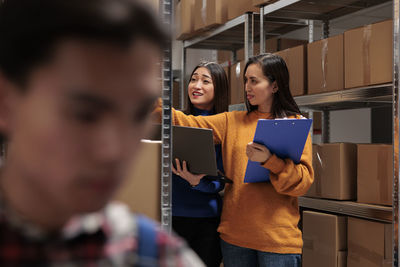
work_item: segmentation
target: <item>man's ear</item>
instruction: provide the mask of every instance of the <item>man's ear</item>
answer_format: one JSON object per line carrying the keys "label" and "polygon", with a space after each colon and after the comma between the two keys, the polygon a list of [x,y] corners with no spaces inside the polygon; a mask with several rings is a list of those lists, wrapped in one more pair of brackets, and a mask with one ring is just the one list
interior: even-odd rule
{"label": "man's ear", "polygon": [[16,101],[18,93],[18,89],[16,85],[8,80],[4,75],[4,74],[0,72],[0,133],[7,137],[11,129],[11,124],[13,113],[14,108],[15,110]]}

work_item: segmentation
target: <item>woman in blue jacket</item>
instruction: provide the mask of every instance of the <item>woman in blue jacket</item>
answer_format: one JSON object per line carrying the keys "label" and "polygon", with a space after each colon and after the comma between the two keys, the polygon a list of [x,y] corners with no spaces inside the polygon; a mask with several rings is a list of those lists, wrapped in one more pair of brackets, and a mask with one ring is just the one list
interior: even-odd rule
{"label": "woman in blue jacket", "polygon": [[[197,253],[207,266],[220,266],[222,256],[221,255],[219,234],[217,230],[219,223],[222,205],[222,200],[219,193],[224,187],[224,183],[220,178],[189,173],[186,167],[186,163],[176,160],[177,169],[173,169],[172,212],[172,226],[175,231],[186,240],[193,250]],[[196,66],[192,72],[188,88],[189,105],[185,113],[198,116],[206,116],[228,111],[228,80],[225,71],[219,64],[212,62],[203,62]],[[221,145],[215,145],[216,155],[218,169],[223,172],[223,168],[221,152]]]}

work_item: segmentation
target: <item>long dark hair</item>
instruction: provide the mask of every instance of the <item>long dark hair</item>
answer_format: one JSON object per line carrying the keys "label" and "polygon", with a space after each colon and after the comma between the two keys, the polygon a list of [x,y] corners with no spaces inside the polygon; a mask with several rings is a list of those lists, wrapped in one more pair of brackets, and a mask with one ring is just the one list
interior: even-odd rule
{"label": "long dark hair", "polygon": [[[223,68],[219,64],[212,62],[203,61],[195,67],[191,74],[190,79],[197,69],[202,67],[207,68],[211,75],[212,80],[214,88],[213,110],[214,114],[220,113],[228,111],[228,101],[229,85],[227,77],[225,72]],[[190,100],[188,95],[188,103],[187,108],[185,111],[186,114],[194,114],[194,107]]]}
{"label": "long dark hair", "polygon": [[[261,68],[264,75],[269,81],[271,83],[276,82],[278,89],[273,95],[272,109],[271,110],[273,117],[277,118],[281,117],[299,115],[300,111],[298,106],[295,101],[290,91],[289,84],[289,74],[287,66],[284,60],[280,56],[270,53],[266,53],[250,58],[247,63],[244,70],[244,81],[246,71],[249,65],[254,64],[258,64]],[[250,112],[254,110],[257,110],[258,106],[251,105],[245,95],[247,111]],[[246,95],[246,92],[243,93]]]}

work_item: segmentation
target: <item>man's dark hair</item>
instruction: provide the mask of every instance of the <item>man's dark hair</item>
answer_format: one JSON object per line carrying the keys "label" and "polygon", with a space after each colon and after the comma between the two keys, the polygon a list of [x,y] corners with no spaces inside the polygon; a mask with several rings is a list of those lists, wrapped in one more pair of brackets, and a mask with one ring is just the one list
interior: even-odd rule
{"label": "man's dark hair", "polygon": [[161,47],[165,43],[166,35],[150,8],[135,0],[6,0],[0,6],[0,70],[9,80],[23,85],[32,70],[39,65],[50,59],[55,47],[60,41],[71,38],[92,41],[106,42],[120,46],[127,46],[139,38],[148,40]]}

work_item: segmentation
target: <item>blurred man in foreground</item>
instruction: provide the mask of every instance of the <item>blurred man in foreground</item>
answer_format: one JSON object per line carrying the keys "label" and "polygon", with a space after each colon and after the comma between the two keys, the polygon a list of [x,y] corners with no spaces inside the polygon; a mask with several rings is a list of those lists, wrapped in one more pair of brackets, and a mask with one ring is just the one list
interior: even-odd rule
{"label": "blurred man in foreground", "polygon": [[181,241],[162,232],[148,220],[134,216],[123,206],[107,204],[119,184],[127,165],[135,156],[139,142],[148,124],[148,116],[159,93],[156,67],[165,38],[164,33],[148,10],[136,1],[124,0],[7,0],[0,7],[0,129],[8,141],[7,158],[0,177],[0,266],[54,266],[202,266],[197,257]]}

